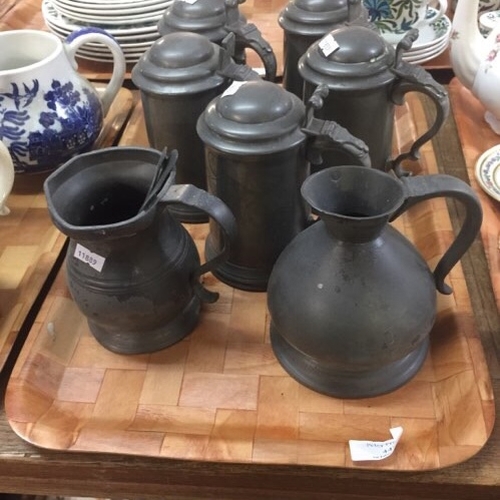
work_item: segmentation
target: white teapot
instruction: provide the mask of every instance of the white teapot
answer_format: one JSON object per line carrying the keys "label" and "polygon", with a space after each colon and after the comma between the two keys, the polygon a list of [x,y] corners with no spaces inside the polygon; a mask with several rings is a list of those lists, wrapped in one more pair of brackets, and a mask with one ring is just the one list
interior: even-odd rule
{"label": "white teapot", "polygon": [[486,38],[482,36],[479,30],[477,19],[479,0],[458,0],[453,19],[453,29],[450,46],[450,59],[454,73],[461,83],[470,90],[473,94],[486,108],[485,119],[493,130],[500,136],[500,25],[492,30]]}
{"label": "white teapot", "polygon": [[6,215],[10,212],[8,208],[5,204],[7,198],[11,191],[14,180],[14,166],[8,150],[5,144],[0,141],[0,216]]}

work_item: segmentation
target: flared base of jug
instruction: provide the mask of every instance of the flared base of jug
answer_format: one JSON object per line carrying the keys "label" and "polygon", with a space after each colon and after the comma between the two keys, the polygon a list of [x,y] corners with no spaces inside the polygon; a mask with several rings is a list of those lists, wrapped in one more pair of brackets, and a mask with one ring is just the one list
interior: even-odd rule
{"label": "flared base of jug", "polygon": [[359,371],[351,370],[347,371],[335,369],[331,366],[326,366],[317,362],[294,347],[277,331],[275,325],[271,323],[270,334],[271,342],[274,353],[283,368],[296,380],[303,385],[317,392],[337,398],[350,399],[368,398],[382,395],[393,391],[404,385],[418,372],[425,360],[429,349],[429,339],[427,338],[413,351],[401,359],[376,369]]}
{"label": "flared base of jug", "polygon": [[192,299],[179,315],[168,323],[152,330],[132,330],[128,331],[107,329],[95,323],[88,319],[89,329],[98,342],[107,349],[118,354],[139,354],[150,353],[158,351],[168,347],[180,341],[192,332],[198,323],[201,307],[201,301],[196,295]]}

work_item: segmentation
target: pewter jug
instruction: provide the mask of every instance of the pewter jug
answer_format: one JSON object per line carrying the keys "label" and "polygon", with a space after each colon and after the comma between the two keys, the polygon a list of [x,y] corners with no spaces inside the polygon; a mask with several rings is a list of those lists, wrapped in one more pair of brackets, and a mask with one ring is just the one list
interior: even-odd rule
{"label": "pewter jug", "polygon": [[[319,161],[323,150],[329,147],[347,151],[356,164],[369,166],[369,156],[365,145],[335,123],[316,119],[313,115],[314,109],[320,106],[326,88],[322,88],[313,96],[308,111],[299,98],[274,83],[261,81],[235,82],[223,94],[212,101],[198,120],[197,132],[205,144],[208,191],[224,201],[234,214],[238,225],[238,233],[230,258],[213,272],[220,280],[234,287],[252,291],[265,291],[272,268],[280,252],[308,224],[309,212],[300,195],[300,186],[309,173],[309,161]],[[205,254],[209,257],[219,252],[222,243],[218,227],[211,222],[210,233],[206,241]]]}
{"label": "pewter jug", "polygon": [[300,58],[313,43],[331,31],[345,24],[368,24],[368,13],[361,0],[291,0],[281,12],[278,18],[278,23],[284,31],[283,60],[283,87],[301,98],[303,94],[303,81],[298,70],[298,62]]}
{"label": "pewter jug", "polygon": [[[406,159],[418,159],[419,148],[438,132],[449,112],[449,101],[447,91],[431,77],[422,67],[412,65],[402,60],[402,53],[409,49],[418,35],[418,30],[410,30],[395,49],[377,32],[361,26],[346,26],[333,31],[313,44],[299,60],[299,71],[304,80],[304,99],[308,98],[319,84],[326,85],[330,91],[317,117],[336,121],[366,143],[369,148],[373,167],[385,171],[392,169],[402,174],[401,163]],[[429,129],[411,145],[410,151],[400,154],[396,159],[391,159],[395,111],[395,105],[403,104],[405,94],[411,91],[423,93],[433,101],[436,111],[435,121]],[[350,163],[345,158],[325,156],[324,167]]]}
{"label": "pewter jug", "polygon": [[[319,214],[319,221],[303,231],[285,248],[275,264],[268,286],[268,305],[271,316],[271,341],[274,352],[284,368],[301,383],[319,392],[342,398],[356,398],[376,396],[393,390],[406,383],[420,368],[427,354],[430,334],[436,315],[436,290],[449,295],[452,291],[445,281],[445,277],[473,242],[480,228],[482,217],[481,205],[474,191],[461,180],[448,175],[428,175],[398,178],[385,172],[353,166],[338,166],[325,169],[310,176],[302,187],[303,197]],[[388,223],[415,204],[428,199],[441,196],[453,198],[465,205],[466,215],[460,232],[432,272],[412,244]]]}
{"label": "pewter jug", "polygon": [[[114,147],[80,155],[70,160],[47,178],[43,186],[53,224],[70,238],[66,259],[66,274],[68,287],[77,306],[86,317],[92,334],[103,346],[112,351],[125,354],[152,352],[166,347],[182,339],[192,331],[198,322],[202,302],[216,301],[217,295],[203,288],[199,280],[201,275],[212,270],[226,258],[235,232],[234,217],[221,201],[194,186],[174,184],[175,150],[169,156],[149,148]],[[206,212],[221,224],[221,236],[224,242],[219,253],[202,266],[192,237],[170,213],[167,207],[179,203],[193,205]]]}
{"label": "pewter jug", "polygon": [[272,48],[255,25],[247,22],[244,16],[240,14],[238,6],[246,0],[175,0],[171,6],[167,9],[158,23],[158,30],[161,35],[177,32],[193,32],[203,35],[216,44],[220,44],[229,33],[234,33],[236,40],[236,46],[234,58],[238,64],[246,64],[245,48],[249,48],[255,51],[263,62],[266,80],[275,81],[277,62]]}
{"label": "pewter jug", "polygon": [[[230,54],[223,48],[211,42],[203,35],[186,32],[178,32],[163,36],[152,45],[143,55],[132,71],[132,81],[140,90],[146,127],[150,146],[161,151],[165,147],[178,150],[179,156],[176,168],[176,182],[183,184],[192,184],[201,189],[206,189],[205,165],[203,144],[196,133],[196,121],[211,100],[229,86],[233,79],[260,78],[244,65],[231,64]],[[195,223],[208,221],[207,214],[197,208],[179,205],[171,208],[171,212],[181,221]],[[231,38],[232,34],[228,38],[228,51],[232,51]]]}

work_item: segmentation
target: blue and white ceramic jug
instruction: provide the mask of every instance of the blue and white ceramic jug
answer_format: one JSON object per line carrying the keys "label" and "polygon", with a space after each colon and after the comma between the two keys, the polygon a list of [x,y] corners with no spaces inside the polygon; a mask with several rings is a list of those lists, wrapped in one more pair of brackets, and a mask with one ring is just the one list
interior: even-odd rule
{"label": "blue and white ceramic jug", "polygon": [[[63,43],[55,34],[34,30],[14,30],[0,33],[0,47],[6,48],[0,52],[0,140],[8,147],[16,173],[36,172],[54,169],[74,155],[90,148],[101,130],[103,118],[122,84],[125,71],[125,60],[119,44],[103,31],[90,28],[72,33]],[[99,42],[108,46],[114,58],[112,77],[103,94],[99,96],[93,86],[76,72],[75,53],[80,46],[89,42]]]}

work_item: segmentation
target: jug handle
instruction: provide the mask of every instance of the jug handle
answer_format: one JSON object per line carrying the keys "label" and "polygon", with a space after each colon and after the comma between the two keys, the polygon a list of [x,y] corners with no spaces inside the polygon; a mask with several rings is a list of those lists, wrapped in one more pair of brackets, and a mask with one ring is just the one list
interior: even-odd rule
{"label": "jug handle", "polygon": [[106,115],[123,82],[126,69],[125,57],[121,48],[114,38],[104,30],[96,27],[88,27],[72,32],[66,39],[66,51],[76,72],[77,66],[74,58],[76,51],[84,44],[90,42],[101,42],[109,48],[113,56],[113,70],[111,78],[102,95],[99,95],[103,110],[103,115]]}
{"label": "jug handle", "polygon": [[[263,63],[265,71],[265,79],[274,82],[276,79],[277,67],[277,63],[275,55],[271,46],[263,37],[258,28],[253,23],[245,23],[241,21],[238,6],[246,0],[225,0],[226,16],[226,22],[225,26],[228,31],[235,34],[236,40],[236,45],[238,49],[243,49],[247,47],[255,51]],[[235,53],[235,58],[239,64],[245,64],[245,57]]]}
{"label": "jug handle", "polygon": [[437,290],[443,294],[451,294],[453,289],[444,282],[445,278],[462,256],[472,244],[480,229],[482,221],[482,208],[478,196],[468,184],[453,176],[441,174],[410,177],[400,177],[405,194],[405,200],[402,205],[391,217],[391,221],[413,206],[422,201],[433,198],[442,197],[450,197],[462,203],[465,208],[465,217],[461,229],[453,242],[438,263],[433,273]]}
{"label": "jug handle", "polygon": [[409,92],[414,91],[422,93],[426,95],[434,102],[436,109],[436,114],[434,122],[430,128],[415,141],[408,152],[402,153],[397,157],[389,162],[387,170],[393,169],[398,176],[409,174],[401,167],[401,163],[406,159],[418,160],[420,156],[419,150],[421,146],[430,140],[440,129],[449,114],[450,106],[448,94],[443,86],[436,82],[430,74],[420,66],[410,64],[402,59],[403,52],[409,49],[418,36],[418,30],[412,28],[397,45],[395,64],[391,71],[399,78],[392,91],[391,98],[394,104],[401,105],[404,103],[404,95]]}
{"label": "jug handle", "polygon": [[321,155],[321,149],[339,149],[350,154],[353,157],[355,165],[371,167],[371,163],[368,146],[362,140],[355,137],[345,128],[333,121],[328,120],[324,120],[314,117],[314,111],[322,108],[324,102],[324,98],[328,95],[329,91],[328,87],[321,83],[314,91],[308,101],[306,110],[305,125],[301,129],[303,133],[313,140],[308,144],[307,153],[308,159],[312,164],[319,165],[323,162]]}
{"label": "jug handle", "polygon": [[206,213],[218,223],[222,231],[221,232],[223,244],[221,251],[211,259],[203,264],[194,272],[192,277],[193,285],[201,300],[208,302],[215,302],[219,294],[206,290],[199,281],[200,276],[214,269],[224,262],[229,257],[231,245],[235,242],[237,230],[236,221],[232,213],[225,203],[218,198],[211,194],[190,184],[178,184],[169,186],[165,192],[160,192],[159,197],[160,202],[168,204],[181,204],[200,209]]}

